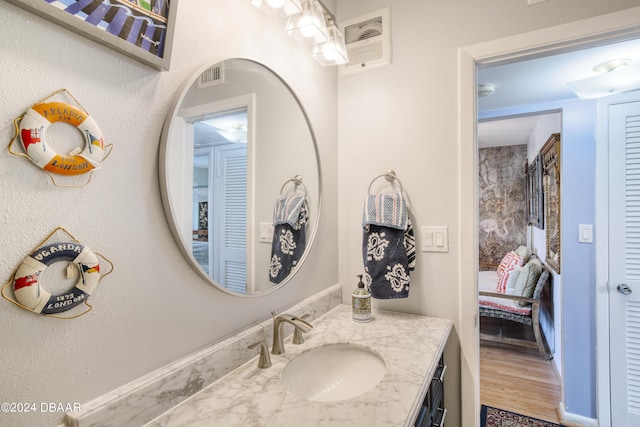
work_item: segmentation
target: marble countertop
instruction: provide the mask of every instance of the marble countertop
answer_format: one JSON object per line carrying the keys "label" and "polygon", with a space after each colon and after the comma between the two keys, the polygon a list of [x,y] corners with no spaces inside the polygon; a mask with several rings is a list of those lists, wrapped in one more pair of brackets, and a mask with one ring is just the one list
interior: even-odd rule
{"label": "marble countertop", "polygon": [[[316,425],[329,426],[410,426],[414,421],[445,345],[451,329],[451,322],[443,319],[386,311],[374,311],[372,322],[356,323],[351,319],[351,306],[340,305],[313,322],[315,328],[305,335],[305,343],[293,346],[290,336],[285,342],[286,353],[282,355],[271,355],[272,367],[259,370],[256,357],[147,424],[146,427],[249,426],[279,427]],[[348,400],[333,402],[308,401],[286,390],[281,383],[282,371],[290,360],[306,350],[326,344],[350,342],[370,347],[383,357],[388,370],[378,385],[368,392]]]}

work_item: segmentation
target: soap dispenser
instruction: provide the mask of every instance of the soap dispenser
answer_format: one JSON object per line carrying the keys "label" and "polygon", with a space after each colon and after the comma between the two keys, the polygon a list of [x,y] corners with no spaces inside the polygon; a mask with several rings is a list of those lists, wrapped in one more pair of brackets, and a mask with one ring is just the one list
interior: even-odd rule
{"label": "soap dispenser", "polygon": [[371,293],[366,289],[362,279],[363,275],[356,275],[359,279],[358,286],[352,295],[352,312],[353,320],[357,322],[369,322],[371,319]]}

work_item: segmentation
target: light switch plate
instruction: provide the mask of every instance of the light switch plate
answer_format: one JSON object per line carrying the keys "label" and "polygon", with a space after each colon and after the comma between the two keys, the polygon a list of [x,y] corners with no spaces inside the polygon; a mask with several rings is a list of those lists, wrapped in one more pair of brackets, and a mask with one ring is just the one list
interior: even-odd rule
{"label": "light switch plate", "polygon": [[273,236],[274,228],[272,224],[273,223],[264,222],[260,222],[260,237],[259,241],[262,243],[271,243],[273,240]]}
{"label": "light switch plate", "polygon": [[581,243],[593,243],[593,225],[591,224],[579,224],[579,231],[578,242]]}
{"label": "light switch plate", "polygon": [[448,252],[448,226],[423,226],[421,229],[421,250],[424,252]]}

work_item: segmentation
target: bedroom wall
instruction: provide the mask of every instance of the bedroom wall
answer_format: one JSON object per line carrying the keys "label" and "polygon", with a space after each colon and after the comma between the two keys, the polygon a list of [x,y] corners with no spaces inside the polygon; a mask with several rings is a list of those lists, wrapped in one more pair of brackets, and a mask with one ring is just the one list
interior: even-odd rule
{"label": "bedroom wall", "polygon": [[[113,152],[86,188],[72,189],[53,187],[48,177],[26,159],[9,155],[6,149],[0,151],[0,236],[0,277],[4,283],[27,254],[56,226],[64,226],[83,243],[113,260],[116,270],[102,281],[90,300],[94,310],[75,320],[60,320],[38,316],[0,299],[0,340],[3,344],[0,402],[86,402],[269,316],[269,309],[281,310],[338,282],[337,187],[337,88],[335,68],[322,68],[311,57],[308,50],[287,37],[279,24],[266,18],[246,0],[192,0],[179,2],[171,70],[159,72],[102,45],[94,43],[4,1],[0,1],[0,139],[5,148],[14,133],[13,120],[29,106],[58,89],[67,88],[88,109],[101,128],[106,141],[114,144]],[[320,229],[308,261],[289,285],[265,297],[243,299],[224,294],[203,281],[184,260],[169,231],[162,208],[158,180],[158,146],[164,119],[183,82],[206,63],[233,57],[246,57],[258,60],[280,74],[298,94],[309,115],[318,140],[324,180]],[[62,422],[63,413],[0,413],[0,426],[51,426]],[[335,0],[326,3],[334,9]]]}
{"label": "bedroom wall", "polygon": [[596,100],[584,101],[574,100],[565,103],[562,118],[562,133],[567,136],[562,141],[561,155],[562,159],[561,203],[561,248],[562,312],[565,320],[562,325],[562,334],[564,357],[564,377],[570,380],[565,383],[565,406],[568,413],[588,414],[592,418],[596,418],[596,344],[595,333],[596,329],[595,302],[595,248],[593,243],[578,243],[578,224],[595,224],[595,155],[596,133]]}
{"label": "bedroom wall", "polygon": [[[548,314],[544,312],[540,319],[541,327],[543,330],[551,351],[554,357],[553,361],[559,374],[563,376],[562,363],[563,358],[562,349],[562,277],[556,273],[552,272],[552,283],[554,307],[553,319],[550,319]],[[562,132],[562,113],[555,113],[550,115],[541,115],[538,120],[530,138],[528,146],[528,161],[531,162],[539,152],[551,134]],[[544,260],[546,252],[546,237],[545,230],[533,226],[529,226],[529,239],[532,241],[531,246],[537,255]]]}
{"label": "bedroom wall", "polygon": [[525,165],[527,161],[527,145],[514,145],[482,148],[478,149],[479,195],[479,271],[495,270],[504,256],[521,245],[526,245],[527,215],[526,182]]}
{"label": "bedroom wall", "polygon": [[[595,370],[596,366],[595,355],[595,271],[594,266],[595,249],[593,244],[578,242],[578,224],[595,224],[595,138],[596,106],[594,101],[573,100],[562,102],[562,115],[542,116],[531,137],[530,156],[538,152],[552,133],[561,132],[561,211],[561,274],[553,273],[554,285],[554,322],[557,326],[553,329],[547,328],[544,333],[556,331],[550,340],[555,347],[554,364],[565,379],[565,407],[568,412],[587,414],[595,418]],[[533,227],[534,245],[543,260],[546,249],[545,231]]]}

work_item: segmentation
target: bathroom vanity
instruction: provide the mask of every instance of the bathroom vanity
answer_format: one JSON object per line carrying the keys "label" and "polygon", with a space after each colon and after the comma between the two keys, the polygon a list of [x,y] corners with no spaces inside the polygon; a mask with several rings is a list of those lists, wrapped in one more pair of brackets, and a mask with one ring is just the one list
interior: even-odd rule
{"label": "bathroom vanity", "polygon": [[[304,336],[304,343],[295,346],[289,337],[285,342],[285,354],[271,356],[272,367],[262,369],[258,368],[258,356],[254,358],[146,424],[147,427],[208,426],[309,426],[313,425],[332,426],[437,426],[443,417],[442,398],[443,353],[451,328],[451,322],[447,320],[387,311],[374,311],[374,319],[366,324],[352,321],[350,305],[339,305],[311,323],[315,327]],[[345,399],[328,397],[328,401],[317,401],[302,397],[282,380],[288,364],[297,358],[333,346],[341,355],[342,347],[360,350],[383,361],[383,376],[371,389],[361,391],[359,395]],[[370,373],[363,363],[362,368],[356,368],[355,377],[367,378]],[[334,375],[329,371],[310,364],[309,369],[321,370],[318,377]],[[301,358],[296,368],[305,373],[305,358]],[[312,382],[312,377],[305,376],[305,381]],[[304,389],[306,384],[297,384]]]}

